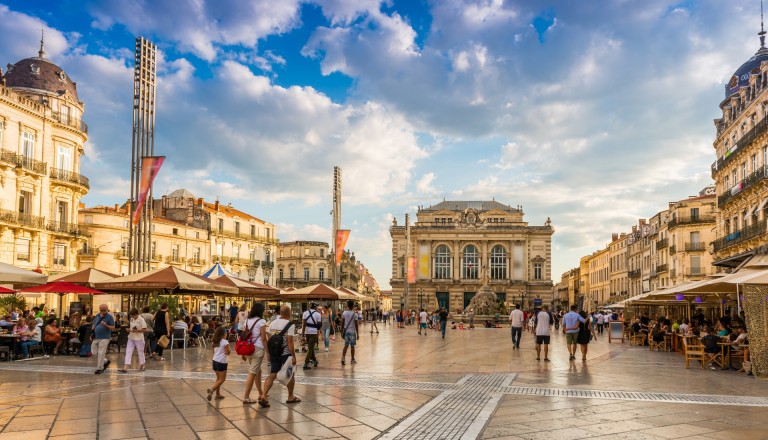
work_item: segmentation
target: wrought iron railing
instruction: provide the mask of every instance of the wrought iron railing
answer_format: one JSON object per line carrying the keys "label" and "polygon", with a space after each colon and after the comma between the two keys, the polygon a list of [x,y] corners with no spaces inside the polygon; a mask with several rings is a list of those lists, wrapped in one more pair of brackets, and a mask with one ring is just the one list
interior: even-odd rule
{"label": "wrought iron railing", "polygon": [[669,271],[668,270],[668,265],[666,264],[656,265],[656,272],[657,274],[661,273]]}
{"label": "wrought iron railing", "polygon": [[68,114],[60,112],[52,112],[51,117],[57,122],[64,125],[74,128],[87,134],[88,132],[88,127],[86,123],[82,119],[73,117]]}
{"label": "wrought iron railing", "polygon": [[88,178],[80,174],[70,171],[58,168],[51,168],[50,177],[55,180],[76,184],[89,189],[90,187]]}
{"label": "wrought iron railing", "polygon": [[697,252],[704,251],[706,248],[706,243],[700,242],[687,242],[689,243],[685,243],[685,251],[690,252]]}
{"label": "wrought iron railing", "polygon": [[738,231],[736,231],[725,236],[717,239],[713,243],[714,251],[719,251],[731,246],[735,245],[750,239],[763,235],[766,231],[766,219],[763,219]]}
{"label": "wrought iron railing", "polygon": [[659,250],[668,246],[668,238],[666,238],[659,240],[656,244],[656,249]]}
{"label": "wrought iron railing", "polygon": [[700,224],[715,223],[715,216],[695,216],[691,217],[687,216],[676,216],[668,222],[667,229],[672,229],[680,225],[696,224]]}
{"label": "wrought iron railing", "polygon": [[30,157],[15,153],[13,151],[2,149],[0,152],[0,161],[2,161],[32,172],[39,174],[46,174],[47,170],[47,164],[44,162],[38,161]]}
{"label": "wrought iron railing", "polygon": [[731,188],[727,189],[724,193],[718,196],[718,207],[721,207],[740,193],[753,186],[759,182],[766,179],[768,176],[768,166],[763,166],[754,171],[740,182],[739,182]]}

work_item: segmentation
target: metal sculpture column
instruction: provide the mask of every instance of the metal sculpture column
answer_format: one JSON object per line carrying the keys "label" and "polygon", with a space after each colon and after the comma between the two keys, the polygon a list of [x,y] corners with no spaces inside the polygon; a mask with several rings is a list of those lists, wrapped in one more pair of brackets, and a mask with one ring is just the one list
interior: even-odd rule
{"label": "metal sculpture column", "polygon": [[128,247],[129,269],[130,274],[143,272],[150,268],[150,260],[152,256],[152,191],[150,186],[147,202],[140,207],[136,206],[139,198],[142,161],[143,157],[154,155],[155,100],[156,94],[156,46],[141,36],[136,39],[135,51],[132,146],[131,181],[130,218],[133,218],[136,209],[142,210],[138,223],[129,222],[130,234]]}

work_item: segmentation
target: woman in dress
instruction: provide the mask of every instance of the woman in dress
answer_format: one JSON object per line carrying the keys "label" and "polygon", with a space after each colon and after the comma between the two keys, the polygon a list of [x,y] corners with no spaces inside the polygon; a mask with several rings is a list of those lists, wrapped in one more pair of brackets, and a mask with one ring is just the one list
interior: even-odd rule
{"label": "woman in dress", "polygon": [[58,354],[61,350],[61,347],[64,340],[61,335],[57,319],[55,318],[51,318],[45,328],[45,332],[44,341],[50,344],[56,344],[53,352]]}
{"label": "woman in dress", "polygon": [[579,312],[581,317],[585,319],[584,323],[579,322],[579,332],[577,338],[577,343],[580,345],[582,354],[582,361],[586,361],[586,358],[588,350],[588,346],[592,333],[591,321],[592,321],[591,317],[583,310]]}
{"label": "woman in dress", "polygon": [[[155,339],[158,340],[163,336],[170,339],[170,321],[167,303],[162,303],[160,309],[156,313],[153,319],[154,321],[154,331]],[[164,348],[158,344],[155,349],[155,352],[152,353],[151,358],[159,359],[161,361],[165,360],[162,356]]]}

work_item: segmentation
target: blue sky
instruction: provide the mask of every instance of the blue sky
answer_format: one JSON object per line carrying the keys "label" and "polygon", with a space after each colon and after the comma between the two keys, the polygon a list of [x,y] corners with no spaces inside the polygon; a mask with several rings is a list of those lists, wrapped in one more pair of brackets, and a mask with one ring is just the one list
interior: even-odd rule
{"label": "blue sky", "polygon": [[199,197],[222,200],[277,225],[281,240],[307,239],[329,241],[332,166],[341,165],[344,176],[343,225],[353,230],[349,245],[385,288],[389,282],[391,244],[388,231],[392,218],[444,199],[490,200],[523,206],[528,222],[540,225],[550,216],[554,226],[553,278],[577,264],[579,257],[605,245],[612,232],[627,232],[631,225],[710,184],[709,167],[713,160],[714,120],[729,76],[758,49],[759,1],[664,1],[594,0],[590,2],[485,0],[379,0],[82,1],[0,1],[0,59],[3,65],[37,54],[40,28],[45,28],[47,55],[77,81],[91,133],[81,171],[93,182],[86,204],[115,204],[128,198],[133,44],[137,34],[151,38],[160,50],[156,152],[169,157],[155,184],[156,196],[184,186]]}

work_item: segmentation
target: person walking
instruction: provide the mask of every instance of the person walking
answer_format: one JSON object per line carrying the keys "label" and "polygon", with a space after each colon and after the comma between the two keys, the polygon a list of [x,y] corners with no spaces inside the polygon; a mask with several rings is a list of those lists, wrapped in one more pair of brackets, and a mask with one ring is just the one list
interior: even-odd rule
{"label": "person walking", "polygon": [[511,328],[511,332],[513,347],[513,349],[520,349],[520,342],[525,321],[524,314],[520,308],[520,304],[515,304],[515,309],[511,312],[509,317]]}
{"label": "person walking", "polygon": [[445,337],[447,324],[448,316],[449,315],[447,309],[444,307],[440,310],[439,315],[439,322],[441,334],[443,340]]}
{"label": "person walking", "polygon": [[596,315],[594,317],[596,321],[598,334],[602,335],[604,327],[605,321],[606,316],[601,312],[598,311]]}
{"label": "person walking", "polygon": [[122,373],[128,373],[128,367],[131,365],[134,348],[137,351],[139,363],[139,371],[145,371],[145,342],[144,335],[148,327],[144,319],[140,316],[137,308],[132,308],[129,313],[130,317],[125,359]]}
{"label": "person walking", "polygon": [[106,359],[106,353],[111,337],[111,333],[115,328],[115,321],[112,315],[108,313],[108,309],[106,303],[99,305],[99,313],[94,317],[93,324],[93,334],[92,350],[96,351],[97,355],[97,368],[94,374],[102,374],[112,362]]}
{"label": "person walking", "polygon": [[233,302],[228,310],[230,327],[234,326],[239,310],[239,309],[236,302]]}
{"label": "person walking", "polygon": [[580,329],[580,323],[584,323],[587,321],[575,311],[579,308],[575,304],[570,306],[570,310],[563,318],[563,332],[565,333],[566,337],[567,348],[569,353],[569,360],[575,360],[576,346],[578,342],[578,337]]}
{"label": "person walking", "polygon": [[306,338],[308,349],[305,359],[303,369],[307,370],[311,369],[310,364],[313,364],[316,368],[318,364],[315,352],[315,348],[318,342],[318,332],[322,325],[322,319],[321,314],[316,311],[317,304],[313,302],[310,302],[308,310],[304,312],[302,318],[303,332]]}
{"label": "person walking", "polygon": [[323,336],[323,340],[325,348],[325,352],[329,351],[330,340],[330,336],[332,328],[332,311],[331,304],[327,303],[325,307],[321,308],[320,312],[322,321],[321,332]]}
{"label": "person walking", "polygon": [[[474,329],[474,319],[475,315],[473,310],[470,310],[468,315],[469,323],[469,329]],[[519,305],[518,306],[519,308]]]}
{"label": "person walking", "polygon": [[588,316],[585,311],[581,310],[579,314],[585,321],[578,323],[579,328],[578,332],[577,341],[580,346],[582,355],[582,361],[585,362],[587,357],[588,347],[592,334],[591,329],[591,320]]}
{"label": "person walking", "polygon": [[145,350],[150,357],[155,352],[156,348],[155,346],[157,341],[154,336],[154,315],[150,313],[150,306],[143,306],[141,315],[139,316],[145,320],[147,330],[144,334],[145,344]]}
{"label": "person walking", "polygon": [[207,390],[207,400],[211,401],[215,392],[217,400],[224,399],[224,396],[220,394],[220,389],[226,379],[228,366],[227,357],[230,353],[229,341],[226,336],[226,328],[220,325],[216,330],[213,336],[212,341],[213,351],[212,368],[216,376],[216,380],[213,386]]}
{"label": "person walking", "polygon": [[[170,338],[171,334],[171,328],[168,307],[167,303],[162,303],[159,310],[155,314],[153,319],[154,323],[154,329],[153,327],[155,341],[159,341],[162,336],[166,336],[166,338]],[[161,361],[165,360],[162,356],[164,347],[157,343],[151,358],[157,359]]]}
{"label": "person walking", "polygon": [[550,343],[550,331],[551,319],[547,305],[543,305],[541,311],[536,315],[535,324],[536,346],[537,356],[536,360],[540,360],[542,345],[544,345],[544,361],[549,363],[548,352],[548,347]]}
{"label": "person walking", "polygon": [[259,396],[262,394],[261,373],[261,369],[267,345],[267,322],[263,317],[265,309],[264,304],[260,302],[255,302],[246,317],[241,324],[244,329],[249,329],[251,333],[251,340],[254,344],[255,350],[249,359],[250,366],[248,375],[246,381],[243,400],[243,405],[252,404],[258,402],[250,398],[250,393],[255,382]]}
{"label": "person walking", "polygon": [[355,349],[358,332],[358,328],[357,315],[353,309],[354,305],[354,301],[348,300],[347,304],[348,310],[344,311],[342,315],[342,320],[344,340],[344,348],[342,353],[341,364],[345,366],[345,359],[348,348],[351,348],[351,363],[356,365],[355,354]]}
{"label": "person walking", "polygon": [[427,331],[428,313],[423,309],[422,308],[419,314],[419,335],[423,334],[422,333],[422,329],[424,331],[424,335],[426,336],[428,332]]}
{"label": "person walking", "polygon": [[379,335],[379,331],[377,325],[377,321],[379,318],[380,313],[378,309],[372,309],[373,318],[372,321],[371,332],[369,333],[373,334],[374,332],[374,327],[375,329],[375,333]]}
{"label": "person walking", "polygon": [[[268,333],[273,336],[278,335],[282,335],[282,342],[277,352],[269,352],[270,364],[270,374],[264,382],[262,394],[259,398],[258,404],[262,407],[270,407],[267,396],[275,379],[285,363],[290,358],[293,366],[297,363],[296,358],[294,340],[295,326],[290,322],[291,314],[291,308],[287,304],[280,307],[280,316],[270,323]],[[301,402],[301,399],[294,395],[295,377],[292,377],[287,386],[289,394],[286,404],[289,404]]]}

